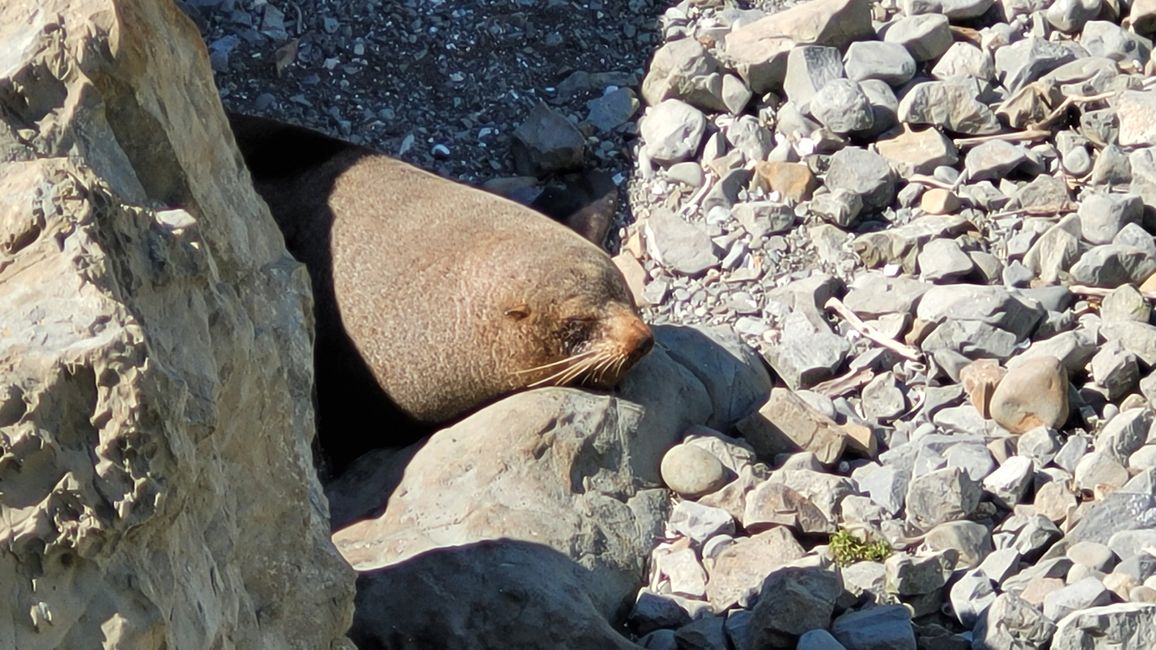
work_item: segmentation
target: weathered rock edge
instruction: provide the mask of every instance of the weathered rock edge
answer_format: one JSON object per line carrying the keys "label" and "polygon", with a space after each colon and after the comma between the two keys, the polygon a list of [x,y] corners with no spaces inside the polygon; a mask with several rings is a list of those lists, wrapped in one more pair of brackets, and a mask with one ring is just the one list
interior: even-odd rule
{"label": "weathered rock edge", "polygon": [[193,25],[167,0],[13,0],[0,6],[0,161],[0,254],[0,542],[7,551],[0,560],[0,647],[41,648],[107,646],[141,648],[347,648],[343,635],[352,620],[353,574],[328,541],[327,506],[310,463],[311,411],[310,295],[305,271],[288,256],[268,211],[253,192],[231,138],[211,77],[206,52]]}

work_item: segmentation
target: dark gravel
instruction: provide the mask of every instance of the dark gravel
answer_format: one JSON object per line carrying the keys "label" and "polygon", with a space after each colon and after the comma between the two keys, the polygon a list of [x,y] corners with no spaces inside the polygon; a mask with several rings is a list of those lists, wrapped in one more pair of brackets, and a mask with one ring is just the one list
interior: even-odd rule
{"label": "dark gravel", "polygon": [[[539,101],[545,101],[578,124],[588,113],[586,102],[601,95],[607,86],[637,85],[653,50],[659,45],[658,17],[668,4],[654,0],[592,0],[584,3],[555,0],[390,1],[280,0],[185,0],[185,8],[199,26],[208,45],[222,97],[227,109],[290,121],[373,147],[453,178],[474,182],[514,174],[510,152],[511,134]],[[603,135],[585,131],[591,148],[588,165],[628,177],[632,159],[630,147],[637,135],[634,122]]]}

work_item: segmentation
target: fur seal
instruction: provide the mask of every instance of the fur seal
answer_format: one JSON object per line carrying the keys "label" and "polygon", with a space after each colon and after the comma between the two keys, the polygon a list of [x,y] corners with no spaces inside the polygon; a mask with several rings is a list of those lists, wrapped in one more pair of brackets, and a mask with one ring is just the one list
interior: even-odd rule
{"label": "fur seal", "polygon": [[[230,114],[234,135],[257,189],[268,204],[291,253],[307,267],[313,285],[317,326],[315,379],[321,446],[328,457],[349,459],[366,448],[409,441],[415,424],[428,425],[447,422],[511,392],[540,385],[580,385],[609,389],[653,346],[652,332],[640,318],[622,276],[602,249],[537,212],[501,197],[445,179],[379,153],[299,127],[260,118]],[[378,435],[356,431],[381,427],[391,430]],[[367,443],[349,448],[350,438]]]}

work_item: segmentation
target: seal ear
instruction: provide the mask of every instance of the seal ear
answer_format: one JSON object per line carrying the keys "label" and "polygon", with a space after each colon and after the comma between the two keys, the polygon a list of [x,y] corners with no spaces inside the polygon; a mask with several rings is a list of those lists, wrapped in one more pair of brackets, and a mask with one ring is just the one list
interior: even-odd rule
{"label": "seal ear", "polygon": [[531,312],[529,306],[524,303],[520,303],[504,310],[504,315],[513,320],[521,320],[529,316]]}

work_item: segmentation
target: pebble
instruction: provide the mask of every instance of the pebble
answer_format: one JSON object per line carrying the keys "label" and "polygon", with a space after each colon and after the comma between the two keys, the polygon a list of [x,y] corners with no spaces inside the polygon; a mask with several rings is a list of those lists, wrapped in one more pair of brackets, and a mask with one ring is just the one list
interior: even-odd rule
{"label": "pebble", "polygon": [[660,469],[663,480],[666,485],[681,496],[692,498],[717,490],[728,482],[727,472],[717,457],[705,450],[695,446],[682,444],[672,447],[663,457]]}
{"label": "pebble", "polygon": [[1012,433],[1022,433],[1039,426],[1060,428],[1068,419],[1068,372],[1056,357],[1039,356],[1025,361],[1010,370],[993,392],[990,405],[992,419]]}

